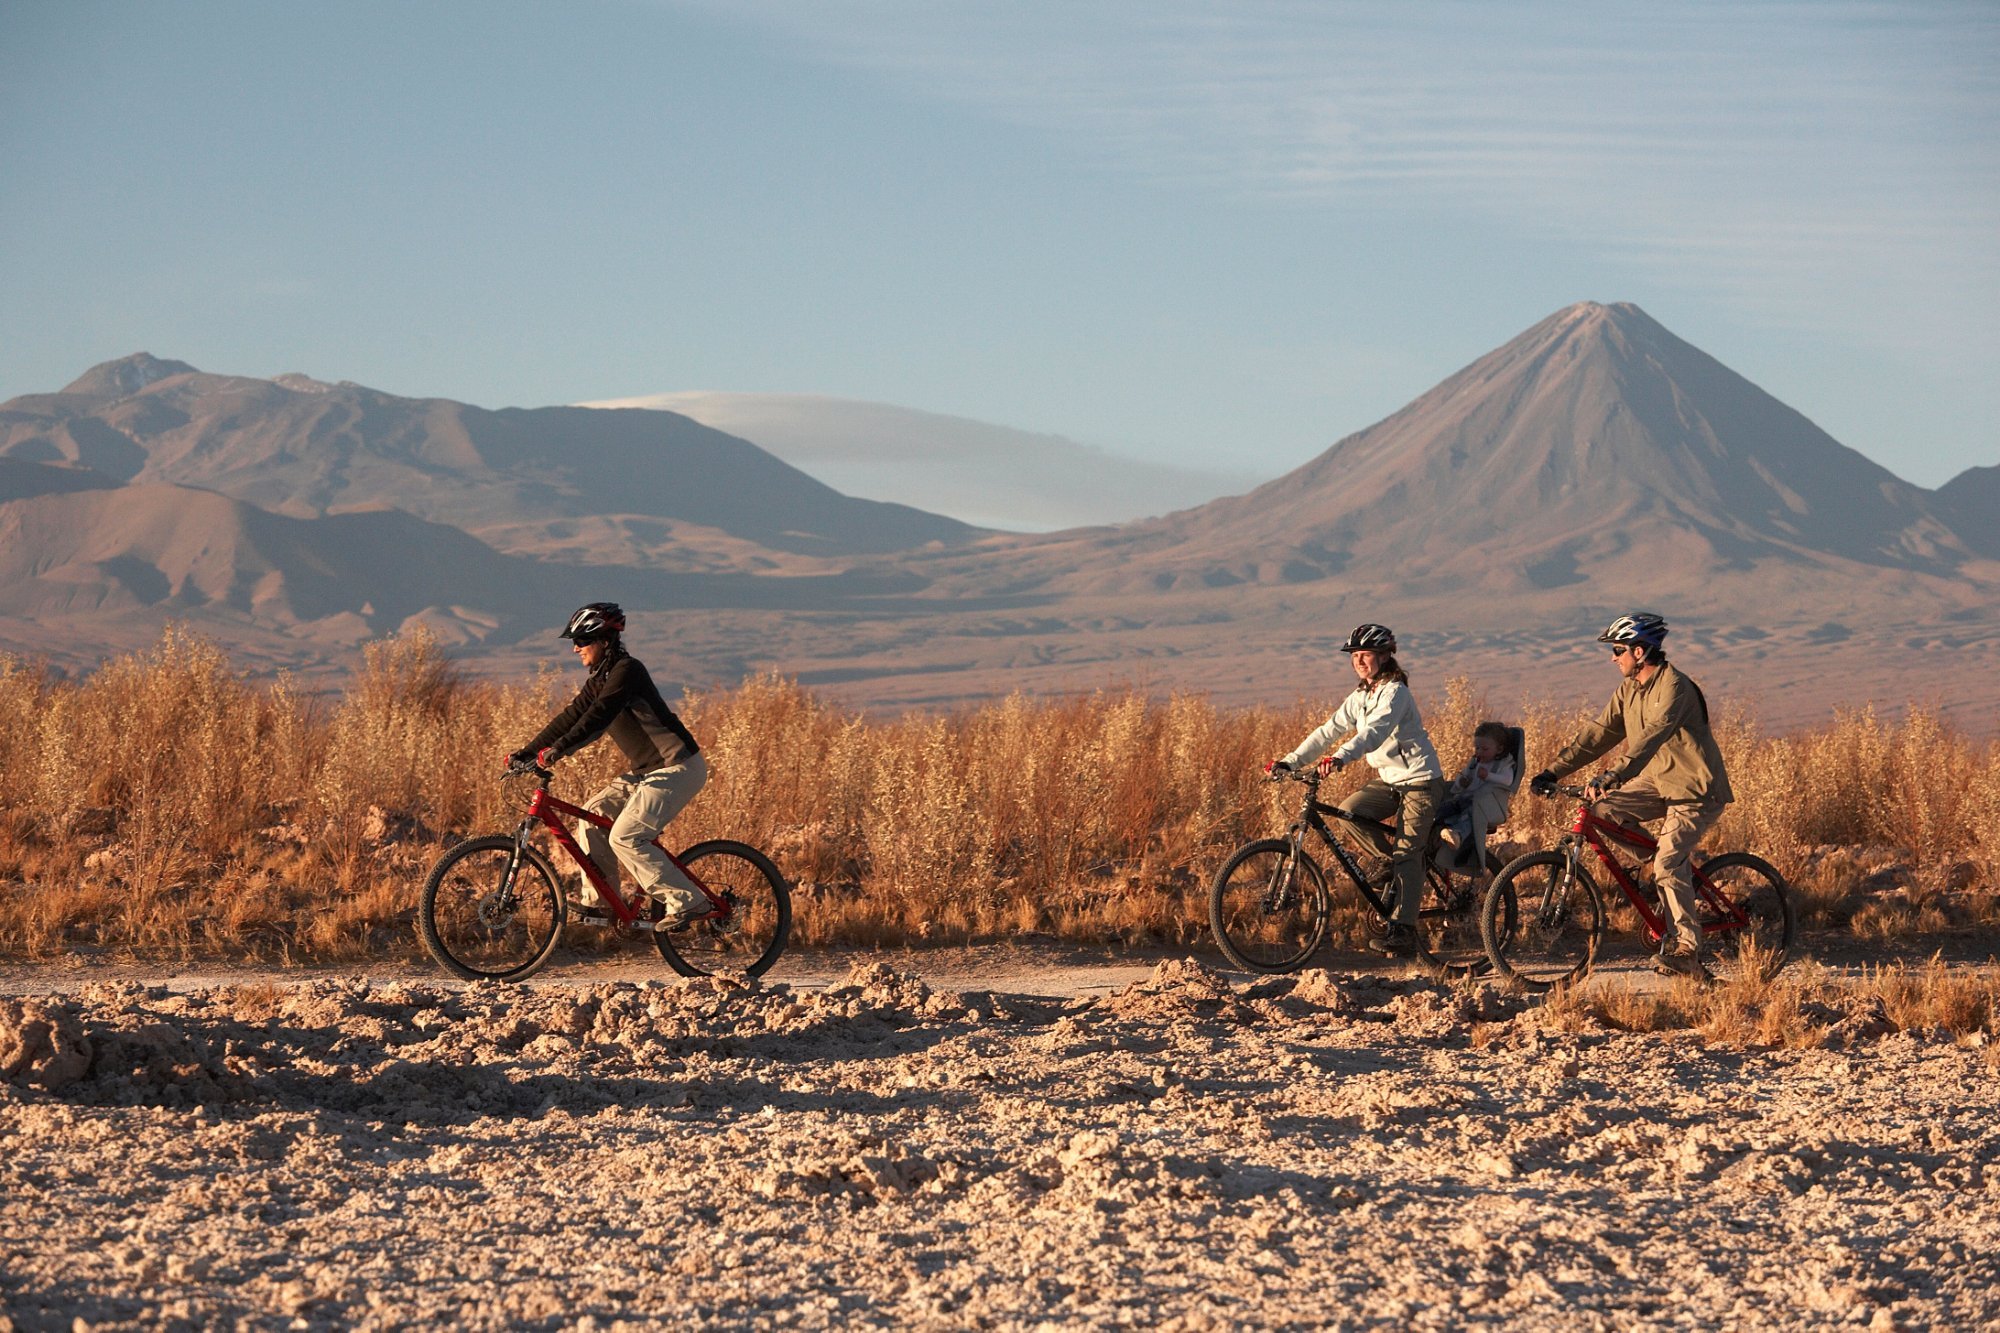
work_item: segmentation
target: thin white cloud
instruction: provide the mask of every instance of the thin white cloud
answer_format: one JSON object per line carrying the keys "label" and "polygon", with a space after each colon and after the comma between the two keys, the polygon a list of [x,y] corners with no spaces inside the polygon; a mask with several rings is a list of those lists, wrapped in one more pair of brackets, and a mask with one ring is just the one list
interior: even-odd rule
{"label": "thin white cloud", "polygon": [[751,441],[838,490],[942,513],[983,526],[1025,531],[1122,522],[1199,505],[1220,496],[1245,492],[1269,477],[1238,470],[1185,468],[1129,457],[1062,437],[885,404],[818,395],[683,391],[581,403],[581,407],[667,409]]}
{"label": "thin white cloud", "polygon": [[1111,166],[1150,179],[1339,209],[1443,209],[1573,242],[1770,323],[1822,328],[1867,310],[1871,327],[1852,335],[1926,357],[1990,366],[1998,349],[1992,317],[2000,292],[2000,7],[1983,4],[1689,3],[1640,5],[1208,3],[946,5],[855,0],[716,0],[704,7],[795,43],[813,59],[864,69],[903,86],[1051,133]]}

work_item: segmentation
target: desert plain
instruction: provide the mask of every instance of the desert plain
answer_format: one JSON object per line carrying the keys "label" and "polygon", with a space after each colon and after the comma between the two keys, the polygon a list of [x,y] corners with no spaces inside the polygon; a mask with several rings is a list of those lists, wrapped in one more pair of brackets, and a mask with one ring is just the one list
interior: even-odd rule
{"label": "desert plain", "polygon": [[1447,987],[1415,973],[1332,968],[1257,980],[1181,959],[1012,981],[903,954],[820,958],[752,984],[583,966],[530,986],[452,986],[414,976],[259,975],[99,981],[69,968],[11,968],[0,982],[0,1328],[853,1327],[1975,1328],[2000,1318],[2000,1095],[1990,1031],[1929,1026],[1805,962],[1807,986],[1762,1000],[1762,1030],[1622,1031],[1616,1005],[1532,1004],[1482,985]]}

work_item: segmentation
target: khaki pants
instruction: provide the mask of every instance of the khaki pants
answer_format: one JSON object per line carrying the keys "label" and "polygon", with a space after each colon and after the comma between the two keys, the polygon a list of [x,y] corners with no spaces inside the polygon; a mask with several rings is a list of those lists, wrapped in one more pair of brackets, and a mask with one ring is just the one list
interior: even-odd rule
{"label": "khaki pants", "polygon": [[653,842],[665,827],[699,792],[706,783],[707,769],[703,756],[696,754],[675,765],[646,772],[625,773],[594,794],[583,806],[594,813],[616,817],[608,831],[586,823],[582,828],[584,848],[610,885],[618,884],[618,866],[622,863],[642,891],[664,899],[675,910],[701,900],[699,890]]}
{"label": "khaki pants", "polygon": [[1669,925],[1661,944],[1666,951],[1700,954],[1702,947],[1697,901],[1692,882],[1691,857],[1703,837],[1726,809],[1721,802],[1668,801],[1648,784],[1631,784],[1602,796],[1592,808],[1599,816],[1629,825],[1654,824],[1658,845],[1653,864],[1655,881],[1667,911]]}
{"label": "khaki pants", "polygon": [[1418,923],[1425,874],[1424,849],[1446,785],[1441,777],[1423,784],[1395,787],[1375,778],[1340,803],[1340,808],[1360,819],[1380,821],[1395,813],[1398,825],[1394,837],[1363,830],[1392,863],[1399,893],[1395,916],[1396,922],[1413,927]]}

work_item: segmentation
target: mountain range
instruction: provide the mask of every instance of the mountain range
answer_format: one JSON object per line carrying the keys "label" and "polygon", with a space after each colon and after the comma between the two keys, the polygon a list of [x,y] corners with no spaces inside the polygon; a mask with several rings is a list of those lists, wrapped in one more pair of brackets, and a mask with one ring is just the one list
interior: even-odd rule
{"label": "mountain range", "polygon": [[846,496],[753,442],[668,410],[576,407],[491,410],[290,375],[264,379],[209,374],[143,353],[94,367],[63,390],[0,403],[0,646],[78,665],[146,641],[166,618],[187,621],[229,644],[245,664],[338,674],[362,640],[424,619],[482,668],[513,671],[555,655],[549,633],[574,602],[615,596],[633,612],[636,644],[665,675],[708,686],[771,666],[864,705],[933,706],[1010,691],[1120,684],[1202,688],[1234,702],[1340,690],[1339,638],[1359,619],[1389,620],[1422,676],[1471,674],[1497,695],[1601,693],[1610,679],[1590,635],[1616,612],[1641,606],[1667,613],[1699,675],[1779,721],[1812,718],[1838,700],[1933,701],[1969,725],[1990,730],[2000,689],[1985,686],[2000,650],[2000,467],[1972,469],[1934,492],[1903,482],[1631,306],[1584,303],[1562,310],[1275,482],[1153,518],[1043,533],[999,533],[912,507]]}

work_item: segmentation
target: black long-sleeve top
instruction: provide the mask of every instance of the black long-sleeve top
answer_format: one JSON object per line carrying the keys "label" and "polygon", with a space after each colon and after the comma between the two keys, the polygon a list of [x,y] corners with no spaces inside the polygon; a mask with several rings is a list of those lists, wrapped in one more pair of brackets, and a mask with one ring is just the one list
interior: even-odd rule
{"label": "black long-sleeve top", "polygon": [[556,758],[582,748],[608,732],[634,771],[642,772],[672,765],[700,751],[690,732],[664,701],[645,667],[619,647],[612,650],[592,668],[586,682],[570,704],[552,719],[519,754],[530,757],[546,747],[554,747]]}

